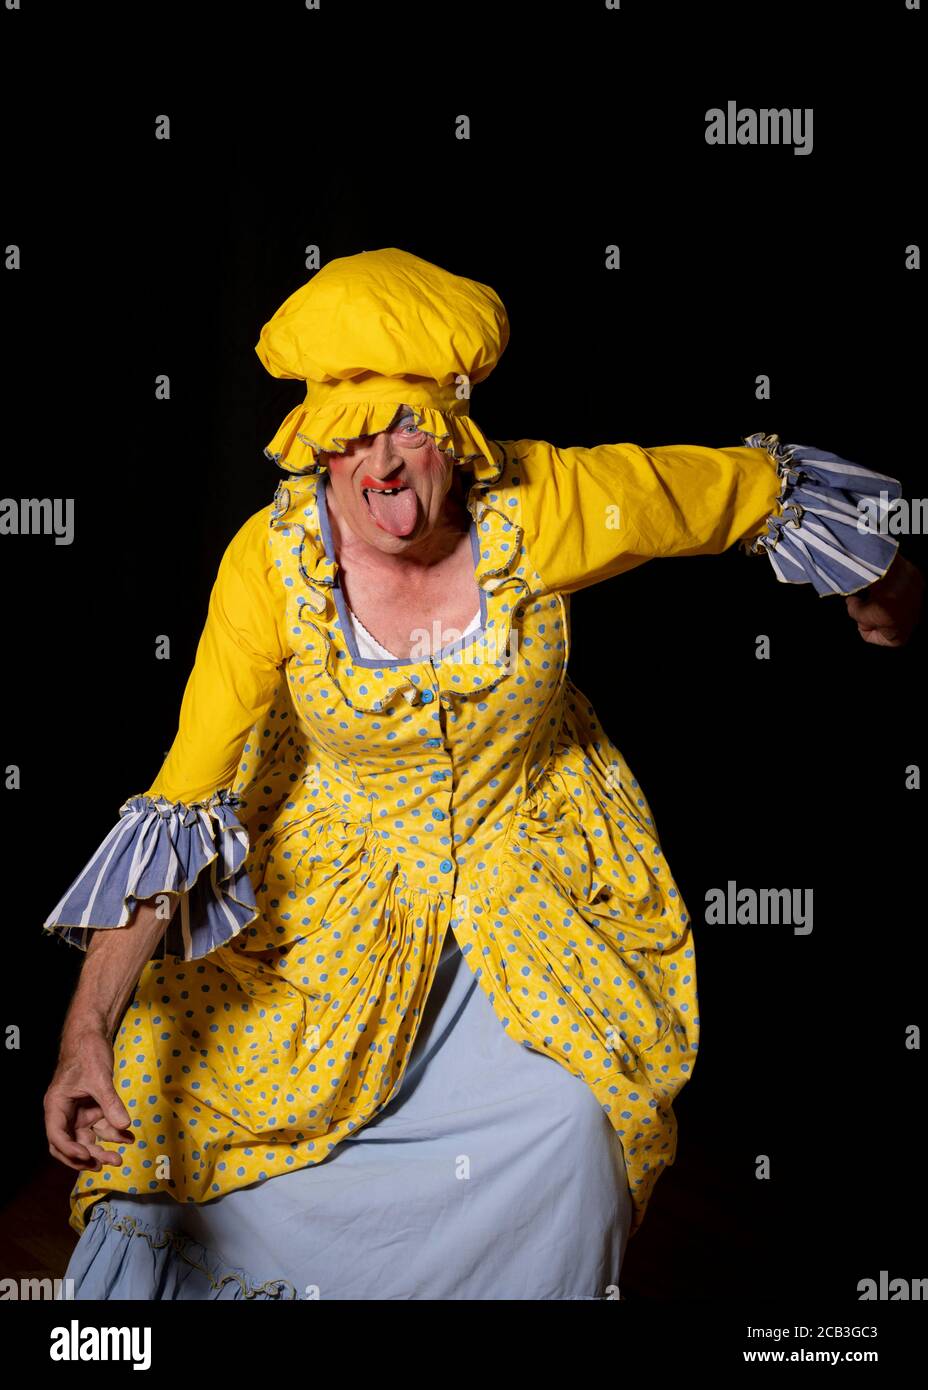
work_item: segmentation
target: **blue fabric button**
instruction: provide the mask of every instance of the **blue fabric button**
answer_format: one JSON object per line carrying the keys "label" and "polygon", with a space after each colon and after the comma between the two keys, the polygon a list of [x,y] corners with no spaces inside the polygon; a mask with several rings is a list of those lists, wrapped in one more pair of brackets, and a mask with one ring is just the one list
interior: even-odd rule
{"label": "blue fabric button", "polygon": [[432,702],[434,698],[434,694],[432,690],[428,689],[424,689],[421,693],[421,701],[426,704]]}
{"label": "blue fabric button", "polygon": [[437,748],[442,746],[442,740],[438,738],[430,738],[425,741],[424,747],[429,748]]}
{"label": "blue fabric button", "polygon": [[437,821],[441,821],[445,819],[445,813],[439,809],[435,808],[430,811],[431,818]]}
{"label": "blue fabric button", "polygon": [[431,774],[430,780],[434,783],[441,782],[447,778],[448,773],[444,771],[436,771]]}
{"label": "blue fabric button", "polygon": [[451,861],[447,859],[440,862],[439,868],[443,872],[450,872],[453,866]]}

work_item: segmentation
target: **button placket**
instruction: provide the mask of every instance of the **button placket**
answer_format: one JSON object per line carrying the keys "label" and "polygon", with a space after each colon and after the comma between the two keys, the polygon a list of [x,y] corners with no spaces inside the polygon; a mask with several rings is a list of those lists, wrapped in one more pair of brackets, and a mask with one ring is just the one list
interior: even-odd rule
{"label": "button placket", "polygon": [[446,721],[443,715],[444,701],[440,701],[438,716],[439,727],[441,731],[445,757],[449,766],[441,785],[448,785],[447,807],[447,837],[450,842],[446,854],[439,863],[439,872],[449,875],[449,887],[452,888],[457,878],[457,868],[454,858],[454,840],[455,808],[454,803],[455,783],[453,757],[449,742]]}

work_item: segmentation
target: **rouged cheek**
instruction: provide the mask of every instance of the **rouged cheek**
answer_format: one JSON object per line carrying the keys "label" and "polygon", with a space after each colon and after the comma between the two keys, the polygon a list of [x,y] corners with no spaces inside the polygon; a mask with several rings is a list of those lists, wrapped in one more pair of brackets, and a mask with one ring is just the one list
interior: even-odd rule
{"label": "rouged cheek", "polygon": [[432,479],[453,474],[454,464],[452,459],[433,446],[429,451],[428,457],[424,461],[424,472]]}

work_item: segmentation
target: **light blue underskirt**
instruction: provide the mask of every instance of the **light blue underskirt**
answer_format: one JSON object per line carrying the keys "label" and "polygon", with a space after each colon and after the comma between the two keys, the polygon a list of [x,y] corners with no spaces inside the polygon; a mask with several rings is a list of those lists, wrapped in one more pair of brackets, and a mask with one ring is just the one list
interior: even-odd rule
{"label": "light blue underskirt", "polygon": [[66,1271],[77,1299],[188,1300],[248,1299],[435,1300],[614,1299],[632,1211],[621,1143],[589,1087],[550,1057],[521,1046],[509,1036],[464,960],[450,930],[401,1089],[378,1117],[344,1140],[327,1160],[200,1204],[180,1205],[167,1195],[113,1197],[96,1202]]}

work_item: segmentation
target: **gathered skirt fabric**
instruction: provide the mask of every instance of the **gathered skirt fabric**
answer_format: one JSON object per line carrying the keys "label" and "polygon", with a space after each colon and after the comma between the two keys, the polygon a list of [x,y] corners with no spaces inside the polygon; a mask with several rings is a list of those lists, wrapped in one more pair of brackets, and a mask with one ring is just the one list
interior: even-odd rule
{"label": "gathered skirt fabric", "polygon": [[633,1212],[621,1142],[588,1085],[550,1057],[515,1043],[503,1027],[449,932],[402,1085],[384,1109],[322,1162],[201,1203],[181,1205],[167,1195],[116,1196],[96,1202],[66,1270],[76,1299],[193,1300],[243,1299],[442,1300],[610,1299],[618,1297],[619,1274]]}

